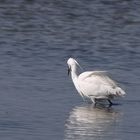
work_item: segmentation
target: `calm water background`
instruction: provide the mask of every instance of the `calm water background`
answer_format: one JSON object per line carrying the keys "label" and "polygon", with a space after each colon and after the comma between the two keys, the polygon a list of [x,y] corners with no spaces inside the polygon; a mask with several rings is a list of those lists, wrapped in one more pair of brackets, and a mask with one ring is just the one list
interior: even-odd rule
{"label": "calm water background", "polygon": [[[1,0],[0,3],[0,139],[3,140],[85,140],[136,140],[140,139],[140,76],[140,0],[49,0]],[[110,109],[106,108],[96,108],[83,102],[81,98],[77,93],[70,79],[67,75],[67,67],[66,62],[69,57],[75,57],[85,70],[106,70],[113,75],[113,78],[117,80],[127,92],[126,98],[114,102],[119,102],[119,105],[114,106]]]}

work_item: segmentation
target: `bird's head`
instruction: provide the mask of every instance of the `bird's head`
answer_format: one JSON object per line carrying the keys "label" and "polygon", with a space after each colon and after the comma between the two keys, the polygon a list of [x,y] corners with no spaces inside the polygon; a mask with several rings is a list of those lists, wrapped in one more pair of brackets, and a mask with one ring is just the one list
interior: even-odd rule
{"label": "bird's head", "polygon": [[77,65],[78,66],[81,68],[81,67],[77,61],[73,58],[69,58],[67,62],[68,66],[68,76],[74,67],[75,69]]}

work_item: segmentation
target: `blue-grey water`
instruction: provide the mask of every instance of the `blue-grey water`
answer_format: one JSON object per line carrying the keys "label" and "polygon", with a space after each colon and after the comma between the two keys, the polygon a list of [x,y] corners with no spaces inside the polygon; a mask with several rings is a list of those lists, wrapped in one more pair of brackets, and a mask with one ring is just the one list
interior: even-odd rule
{"label": "blue-grey water", "polygon": [[[0,3],[0,139],[3,140],[127,140],[136,140],[140,139],[140,60],[140,0],[13,0],[1,0]],[[111,108],[97,107],[96,108],[89,104],[84,103],[81,97],[77,94],[70,77],[67,76],[67,66],[66,62],[69,57],[74,57],[80,63],[84,70],[107,70],[120,85],[126,91],[127,95],[124,99],[116,100],[117,105],[112,106]]]}

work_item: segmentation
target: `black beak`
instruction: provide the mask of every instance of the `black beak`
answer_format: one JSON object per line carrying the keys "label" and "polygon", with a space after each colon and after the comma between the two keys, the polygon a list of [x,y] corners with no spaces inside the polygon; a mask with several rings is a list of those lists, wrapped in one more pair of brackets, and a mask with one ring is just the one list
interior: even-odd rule
{"label": "black beak", "polygon": [[71,67],[69,65],[68,70],[68,75],[69,75],[71,71]]}

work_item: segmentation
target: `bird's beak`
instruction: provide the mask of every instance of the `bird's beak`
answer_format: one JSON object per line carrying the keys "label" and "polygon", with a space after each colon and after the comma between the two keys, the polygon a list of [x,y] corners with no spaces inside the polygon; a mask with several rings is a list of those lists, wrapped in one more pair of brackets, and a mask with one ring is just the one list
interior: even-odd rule
{"label": "bird's beak", "polygon": [[69,65],[68,67],[68,75],[69,75],[71,71],[71,67]]}

